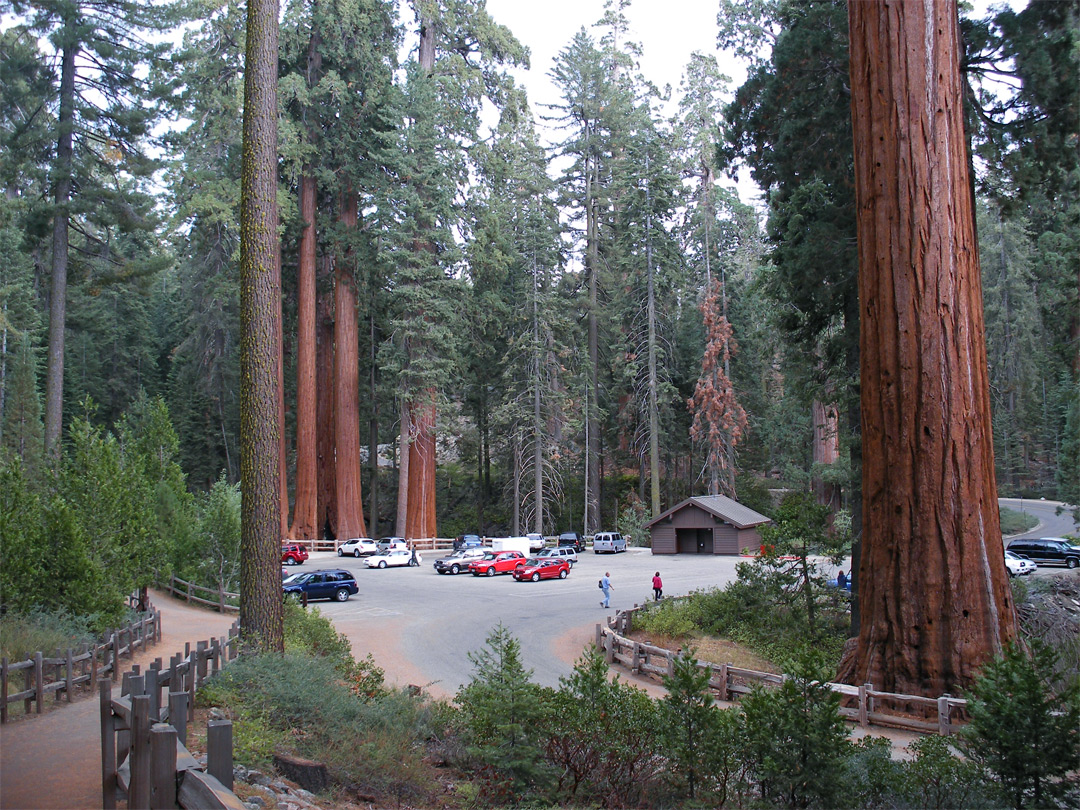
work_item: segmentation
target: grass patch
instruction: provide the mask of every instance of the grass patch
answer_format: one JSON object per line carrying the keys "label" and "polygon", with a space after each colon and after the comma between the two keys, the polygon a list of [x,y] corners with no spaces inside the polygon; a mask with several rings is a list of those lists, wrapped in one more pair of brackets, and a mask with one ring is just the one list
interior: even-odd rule
{"label": "grass patch", "polygon": [[84,643],[92,643],[96,637],[91,628],[91,619],[74,616],[63,611],[55,612],[36,611],[28,614],[7,614],[0,618],[0,654],[12,662],[23,660],[29,655],[41,650],[47,657],[57,650],[65,650],[69,647],[76,647]]}
{"label": "grass patch", "polygon": [[1038,520],[1032,515],[1005,507],[1000,507],[1000,515],[1001,529],[1003,536],[1006,536],[1023,533],[1033,528],[1038,524]]}
{"label": "grass patch", "polygon": [[653,634],[638,630],[630,633],[630,638],[638,642],[660,647],[673,651],[694,648],[697,659],[716,664],[727,663],[736,667],[769,673],[780,674],[781,670],[771,661],[736,641],[710,636],[695,632],[676,637]]}

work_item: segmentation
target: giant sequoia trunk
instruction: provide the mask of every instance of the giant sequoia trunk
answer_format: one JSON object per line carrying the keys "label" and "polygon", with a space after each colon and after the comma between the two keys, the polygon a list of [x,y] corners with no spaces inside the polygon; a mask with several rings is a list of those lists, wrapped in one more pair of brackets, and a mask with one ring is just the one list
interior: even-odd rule
{"label": "giant sequoia trunk", "polygon": [[434,402],[435,391],[428,391],[426,401],[415,405],[411,408],[412,440],[409,445],[407,516],[404,537],[408,539],[432,538],[436,536],[435,448],[436,410]]}
{"label": "giant sequoia trunk", "polygon": [[995,483],[979,267],[963,124],[956,4],[950,0],[927,3],[850,2],[851,77],[858,218],[863,474],[863,540],[858,582],[862,610],[859,638],[841,665],[841,679],[895,692],[936,696],[969,685],[977,669],[1016,635],[1015,614],[1003,559]]}
{"label": "giant sequoia trunk", "polygon": [[300,184],[300,214],[304,223],[299,246],[298,278],[296,430],[296,465],[294,515],[290,536],[293,540],[308,541],[318,539],[321,533],[318,518],[317,444],[316,367],[316,285],[315,281],[316,239],[315,215],[316,203],[316,181],[310,171],[305,171]]}
{"label": "giant sequoia trunk", "polygon": [[839,508],[839,492],[835,484],[826,482],[821,475],[821,466],[834,465],[839,459],[839,416],[837,407],[832,404],[827,405],[816,398],[811,404],[812,418],[812,461],[816,468],[812,482],[812,487],[817,503],[834,508]]}
{"label": "giant sequoia trunk", "polygon": [[329,292],[331,285],[330,257],[324,257],[318,262],[320,285],[326,292],[317,297],[316,352],[317,363],[316,374],[317,511],[318,536],[338,537],[337,526],[334,391],[334,335],[333,298]]}
{"label": "giant sequoia trunk", "polygon": [[[335,357],[334,402],[336,469],[337,536],[342,540],[366,536],[362,502],[359,427],[359,400],[358,325],[355,282],[351,257],[338,257],[335,292]],[[357,223],[357,198],[353,192],[342,194],[340,218],[346,229],[355,230]]]}
{"label": "giant sequoia trunk", "polygon": [[240,446],[242,491],[241,528],[240,626],[245,650],[278,651],[283,650],[283,615],[280,578],[281,504],[280,467],[281,428],[279,408],[280,304],[277,192],[277,113],[278,5],[276,0],[249,0],[245,62],[241,200],[240,310],[241,318],[240,363]]}

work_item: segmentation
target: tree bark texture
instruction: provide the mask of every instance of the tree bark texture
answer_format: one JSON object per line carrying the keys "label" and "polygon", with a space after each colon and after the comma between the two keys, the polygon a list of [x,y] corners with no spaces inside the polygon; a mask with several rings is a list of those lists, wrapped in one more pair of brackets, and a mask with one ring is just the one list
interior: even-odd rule
{"label": "tree bark texture", "polygon": [[317,297],[316,350],[316,413],[317,421],[316,436],[317,458],[317,522],[319,537],[328,529],[332,536],[337,537],[334,395],[334,338],[333,299],[329,293],[331,272],[330,259],[324,256],[317,262],[319,278],[324,282],[319,286],[328,291]]}
{"label": "tree bark texture", "polygon": [[289,535],[293,540],[308,541],[318,539],[321,533],[318,519],[316,367],[316,290],[315,273],[316,251],[316,179],[310,171],[305,171],[300,183],[300,214],[304,223],[299,246],[297,295],[298,310],[297,325],[296,464],[293,522]]}
{"label": "tree bark texture", "polygon": [[240,622],[246,651],[281,651],[283,647],[282,603],[280,577],[281,507],[278,378],[280,297],[278,245],[277,176],[277,105],[278,3],[274,0],[249,0],[245,64],[243,136],[241,176],[241,247],[240,276],[241,324],[240,367],[242,518],[241,555]]}
{"label": "tree bark texture", "polygon": [[[359,429],[359,395],[358,322],[353,260],[347,249],[345,256],[339,256],[335,281],[335,364],[334,394],[336,470],[337,536],[343,540],[367,536],[363,515]],[[356,194],[350,191],[342,195],[340,218],[347,231],[355,231],[358,219]]]}
{"label": "tree bark texture", "polygon": [[278,460],[279,464],[280,510],[280,535],[282,539],[289,537],[289,499],[287,461],[287,448],[285,431],[284,364],[284,343],[281,274],[282,263],[280,245],[280,237],[278,237],[275,253],[276,265],[274,276],[276,288],[274,298],[276,308],[277,342],[276,372],[277,378],[276,392],[278,408],[279,446]]}
{"label": "tree bark texture", "polygon": [[65,42],[62,53],[57,146],[52,245],[49,335],[49,345],[46,378],[46,399],[44,433],[44,448],[47,456],[58,460],[60,454],[62,426],[66,316],[66,295],[68,262],[69,206],[73,183],[73,142],[75,95],[75,62],[78,44],[75,40],[75,20],[66,20],[64,26]]}
{"label": "tree bark texture", "polygon": [[[826,404],[816,398],[811,404],[812,428],[812,461],[814,465],[833,465],[839,460],[839,414],[835,404]],[[815,473],[812,483],[813,490],[817,503],[839,509],[839,493],[835,485],[824,481],[820,473]]]}
{"label": "tree bark texture", "polygon": [[409,484],[411,448],[413,438],[412,413],[408,403],[403,399],[400,406],[400,428],[398,452],[398,495],[396,507],[395,526],[394,532],[399,536],[406,537],[406,528],[408,521]]}
{"label": "tree bark texture", "polygon": [[894,692],[935,696],[969,686],[978,667],[1016,636],[1015,614],[1003,558],[996,493],[980,279],[966,144],[963,129],[957,10],[954,1],[878,2],[849,3],[852,102],[858,223],[863,474],[863,533],[859,577],[861,626],[856,648],[842,661],[840,678]]}
{"label": "tree bark texture", "polygon": [[428,391],[426,400],[411,407],[413,437],[409,447],[407,517],[404,536],[407,539],[436,538],[435,488],[435,467],[436,407],[434,403],[435,391]]}

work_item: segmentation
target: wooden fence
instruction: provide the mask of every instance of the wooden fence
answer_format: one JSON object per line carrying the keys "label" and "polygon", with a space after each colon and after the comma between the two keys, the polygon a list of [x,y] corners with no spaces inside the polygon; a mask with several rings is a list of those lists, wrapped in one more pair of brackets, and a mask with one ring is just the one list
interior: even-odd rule
{"label": "wooden fence", "polygon": [[[174,596],[188,601],[211,607],[223,613],[239,611],[238,601],[239,594],[225,591],[219,588],[209,588],[185,581],[174,576],[170,576],[169,582],[164,586],[164,590]],[[205,594],[210,598],[204,598],[197,593]]]}
{"label": "wooden fence", "polygon": [[205,808],[209,810],[242,810],[245,806],[232,791],[233,777],[231,720],[210,720],[207,727],[207,765],[205,771],[186,748],[188,721],[192,715],[197,688],[237,656],[237,624],[232,625],[228,636],[186,645],[184,653],[171,656],[169,669],[164,669],[160,657],[141,675],[137,666],[124,674],[120,698],[112,697],[111,683],[100,683],[103,810],[115,810],[119,798],[125,799],[128,810],[146,810],[150,808]]}
{"label": "wooden fence", "polygon": [[[828,688],[844,697],[839,713],[863,726],[878,725],[946,736],[952,733],[954,717],[966,710],[966,700],[945,695],[935,698],[876,691],[871,684],[856,686],[847,684],[827,683]],[[624,635],[631,632],[635,613],[643,609],[635,605],[631,610],[619,611],[604,624],[596,624],[596,646],[603,651],[609,665],[617,663],[628,668],[633,674],[643,674],[660,679],[673,673],[674,661],[681,653],[632,640]],[[710,673],[709,686],[722,701],[733,701],[750,692],[756,685],[778,686],[790,676],[744,669],[726,663],[718,664],[697,660],[696,666]],[[936,722],[914,716],[932,717],[936,711]]]}
{"label": "wooden fence", "polygon": [[[119,671],[118,660],[123,657],[133,658],[136,650],[158,642],[161,637],[161,615],[152,607],[144,616],[120,628],[106,631],[103,642],[55,652],[54,656],[47,657],[39,650],[24,660],[12,663],[6,657],[0,658],[0,722],[7,722],[10,703],[23,702],[25,713],[42,713],[46,696],[52,693],[56,702],[61,702],[62,693],[70,703],[78,685],[87,684],[92,690],[102,678],[117,680]],[[21,679],[23,689],[13,693],[13,684]]]}

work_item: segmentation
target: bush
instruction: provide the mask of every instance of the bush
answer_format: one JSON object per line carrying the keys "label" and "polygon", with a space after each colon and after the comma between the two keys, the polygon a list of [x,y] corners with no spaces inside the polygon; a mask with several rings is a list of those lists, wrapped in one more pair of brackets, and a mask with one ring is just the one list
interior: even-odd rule
{"label": "bush", "polygon": [[1069,794],[1075,799],[1075,774],[1080,768],[1080,684],[1075,678],[1059,689],[1054,686],[1057,655],[1052,649],[1038,642],[1033,642],[1030,656],[1017,645],[1012,645],[983,668],[968,696],[968,708],[971,718],[960,739],[961,751],[995,780],[1010,807],[1054,807]]}
{"label": "bush", "polygon": [[96,636],[87,618],[74,616],[63,610],[52,612],[38,610],[27,614],[9,613],[0,618],[0,656],[6,657],[11,661],[23,660],[28,653],[41,651],[47,655],[58,649],[62,650],[95,641]]}

